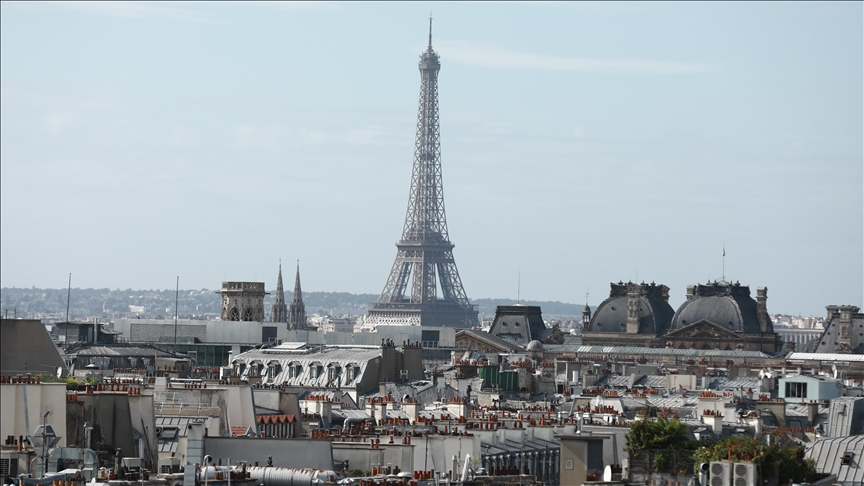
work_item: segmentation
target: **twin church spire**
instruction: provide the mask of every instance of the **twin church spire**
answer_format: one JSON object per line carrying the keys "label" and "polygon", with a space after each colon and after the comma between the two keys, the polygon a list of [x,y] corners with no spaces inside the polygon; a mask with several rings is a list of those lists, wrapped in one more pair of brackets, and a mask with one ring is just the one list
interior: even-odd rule
{"label": "twin church spire", "polygon": [[292,300],[289,307],[286,303],[284,295],[284,290],[281,261],[280,261],[275,298],[272,308],[270,319],[271,322],[277,322],[288,323],[288,330],[305,330],[307,327],[307,322],[305,310],[305,306],[302,300],[302,294],[299,271],[299,262],[298,260],[295,278],[295,283]]}

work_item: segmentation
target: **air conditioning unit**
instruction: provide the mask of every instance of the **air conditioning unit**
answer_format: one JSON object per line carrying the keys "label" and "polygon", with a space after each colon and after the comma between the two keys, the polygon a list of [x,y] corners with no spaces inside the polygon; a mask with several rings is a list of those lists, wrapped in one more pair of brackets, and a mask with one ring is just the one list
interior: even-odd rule
{"label": "air conditioning unit", "polygon": [[732,462],[720,461],[718,462],[711,462],[709,472],[709,486],[732,486],[731,475],[732,477]]}
{"label": "air conditioning unit", "polygon": [[757,469],[755,464],[751,463],[735,463],[733,469],[733,479],[732,486],[751,486],[757,484]]}

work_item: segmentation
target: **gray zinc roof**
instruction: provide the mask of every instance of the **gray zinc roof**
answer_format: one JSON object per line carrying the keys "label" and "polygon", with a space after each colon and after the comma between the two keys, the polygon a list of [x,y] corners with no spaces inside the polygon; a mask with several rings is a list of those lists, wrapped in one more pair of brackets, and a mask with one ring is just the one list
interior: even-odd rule
{"label": "gray zinc roof", "polygon": [[634,347],[614,346],[589,346],[583,345],[576,349],[576,353],[587,354],[606,354],[635,356],[644,355],[658,355],[677,356],[699,358],[710,358],[714,357],[721,358],[772,358],[771,355],[758,351],[734,350],[711,350],[689,349],[661,348]]}
{"label": "gray zinc roof", "polygon": [[[818,472],[837,475],[837,485],[848,486],[864,486],[864,463],[861,462],[864,455],[864,435],[855,435],[847,437],[819,439],[806,449],[806,457],[814,459],[816,463],[816,468]],[[854,453],[848,464],[843,464],[843,457],[846,452]]]}

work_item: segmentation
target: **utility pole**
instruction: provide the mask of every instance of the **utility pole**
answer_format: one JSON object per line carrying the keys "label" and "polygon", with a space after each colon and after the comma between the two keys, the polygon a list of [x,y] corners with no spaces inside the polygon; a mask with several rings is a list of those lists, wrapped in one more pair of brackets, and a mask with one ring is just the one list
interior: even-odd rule
{"label": "utility pole", "polygon": [[69,278],[67,290],[67,303],[65,323],[66,325],[64,341],[64,346],[68,346],[68,341],[69,319],[70,302],[71,290],[71,271],[69,274]]}
{"label": "utility pole", "polygon": [[178,315],[179,293],[179,275],[176,279],[175,300],[175,306],[174,329],[174,345],[172,351],[176,357],[177,351],[177,337]]}

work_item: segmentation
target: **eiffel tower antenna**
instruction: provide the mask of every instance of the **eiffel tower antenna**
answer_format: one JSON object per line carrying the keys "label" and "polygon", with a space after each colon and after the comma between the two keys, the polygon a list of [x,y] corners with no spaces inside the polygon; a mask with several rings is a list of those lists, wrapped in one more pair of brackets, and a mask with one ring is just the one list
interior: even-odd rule
{"label": "eiffel tower antenna", "polygon": [[[478,312],[468,299],[461,282],[452,252],[455,245],[449,241],[443,193],[440,141],[438,91],[439,55],[431,48],[431,17],[430,13],[429,43],[426,51],[421,54],[419,65],[421,83],[409,200],[401,239],[397,244],[397,255],[383,290],[377,302],[370,304],[368,317],[371,325],[415,325],[461,327],[472,327],[477,325]],[[439,286],[443,295],[439,297],[436,290]]]}
{"label": "eiffel tower antenna", "polygon": [[431,51],[432,49],[432,20],[433,20],[432,16],[432,12],[430,10],[429,27],[429,33],[428,50]]}

